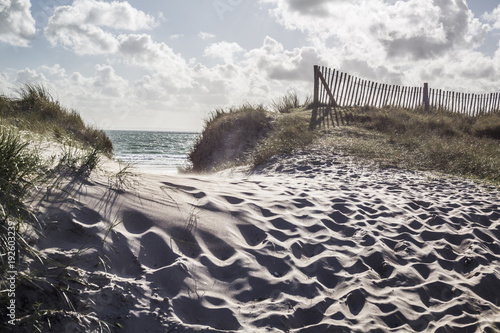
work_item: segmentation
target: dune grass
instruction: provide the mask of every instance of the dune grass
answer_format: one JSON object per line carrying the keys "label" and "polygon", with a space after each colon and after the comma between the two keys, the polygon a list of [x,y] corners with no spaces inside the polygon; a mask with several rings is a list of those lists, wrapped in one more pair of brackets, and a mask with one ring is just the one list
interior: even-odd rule
{"label": "dune grass", "polygon": [[341,150],[366,162],[377,164],[383,167],[395,167],[431,171],[488,181],[500,184],[500,114],[492,114],[475,117],[438,110],[426,113],[422,110],[411,110],[390,107],[380,108],[360,107],[343,110],[349,115],[349,126],[341,126],[328,129],[320,128],[314,131],[307,131],[312,110],[305,110],[304,106],[309,102],[300,103],[296,95],[292,93],[270,103],[273,111],[267,111],[261,106],[244,105],[226,110],[216,110],[207,121],[204,129],[189,157],[194,166],[192,171],[212,171],[232,166],[246,164],[255,167],[269,162],[280,155],[292,154],[294,150],[306,148],[310,145],[319,144],[329,147],[331,151]]}
{"label": "dune grass", "polygon": [[[187,171],[200,172],[212,172],[226,168],[244,165],[252,165],[256,166],[267,162],[275,155],[289,154],[295,149],[304,147],[313,142],[315,134],[307,130],[310,115],[303,111],[304,103],[300,103],[295,93],[290,93],[270,104],[275,112],[266,110],[263,105],[257,105],[245,104],[227,109],[217,109],[210,114],[202,131],[188,157],[192,164],[192,169]],[[310,103],[307,99],[305,103]]]}
{"label": "dune grass", "polygon": [[293,154],[294,150],[306,147],[314,142],[317,137],[317,132],[308,131],[308,126],[310,114],[302,111],[295,111],[278,116],[271,125],[271,129],[266,137],[258,142],[250,154],[250,163],[255,167],[266,163],[276,156]]}
{"label": "dune grass", "polygon": [[[69,296],[72,292],[62,280],[60,285],[52,283],[47,277],[48,271],[56,266],[61,268],[61,277],[65,268],[52,259],[42,255],[32,246],[32,236],[41,232],[40,224],[28,202],[37,189],[53,185],[63,177],[85,179],[97,168],[102,154],[112,154],[112,143],[104,133],[86,125],[76,111],[68,111],[55,101],[42,86],[26,85],[19,89],[19,98],[8,98],[0,95],[0,248],[2,255],[0,259],[0,314],[4,319],[8,319],[8,310],[12,297],[7,278],[13,275],[8,271],[15,271],[16,301],[16,315],[15,326],[2,322],[0,330],[29,331],[42,331],[51,325],[49,320],[54,320],[61,311],[71,310],[72,305]],[[45,137],[47,141],[57,139],[62,143],[63,151],[60,158],[42,159],[32,137]],[[34,288],[37,295],[50,294],[58,294],[62,304],[51,308],[31,300],[23,300],[19,298],[20,290]],[[45,269],[33,270],[30,263],[36,262]]]}
{"label": "dune grass", "polygon": [[55,100],[44,86],[33,84],[25,84],[19,88],[17,92],[18,96],[14,98],[0,97],[0,119],[4,125],[13,125],[22,130],[26,130],[45,135],[50,135],[57,139],[68,138],[68,137],[80,142],[86,146],[95,148],[104,153],[110,155],[113,151],[113,146],[111,141],[104,132],[86,124],[84,122],[79,113],[74,110],[68,110]]}
{"label": "dune grass", "polygon": [[441,110],[427,113],[422,110],[408,110],[396,108],[354,108],[348,110],[350,115],[350,126],[338,127],[330,131],[324,131],[323,139],[328,141],[330,146],[345,150],[351,154],[376,163],[383,166],[392,166],[404,168],[433,171],[500,183],[500,114],[485,115],[480,117],[472,117]]}
{"label": "dune grass", "polygon": [[278,113],[288,113],[292,112],[292,110],[300,108],[311,103],[312,99],[308,96],[304,102],[300,102],[298,95],[296,91],[290,91],[277,99],[273,99],[270,104],[271,110]]}
{"label": "dune grass", "polygon": [[209,117],[205,122],[205,126],[201,134],[195,142],[193,149],[190,152],[188,157],[192,164],[192,171],[197,172],[210,172],[224,167],[241,165],[247,162],[248,152],[252,150],[257,142],[270,130],[270,125],[271,119],[269,114],[262,105],[256,105],[244,104],[238,107],[234,107],[226,110],[222,109],[217,109],[211,113]]}

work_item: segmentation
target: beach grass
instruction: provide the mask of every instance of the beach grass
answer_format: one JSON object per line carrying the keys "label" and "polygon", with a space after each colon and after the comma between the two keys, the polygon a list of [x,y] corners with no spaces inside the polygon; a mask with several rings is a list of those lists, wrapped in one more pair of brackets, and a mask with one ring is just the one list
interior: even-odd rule
{"label": "beach grass", "polygon": [[189,158],[192,164],[192,171],[199,172],[213,171],[224,166],[235,166],[247,163],[247,153],[253,149],[255,144],[266,135],[270,128],[271,119],[269,114],[262,105],[244,104],[238,107],[234,107],[227,109],[217,109],[212,112],[206,120],[204,128],[201,134],[195,142],[193,149],[189,152]]}
{"label": "beach grass", "polygon": [[[16,327],[41,331],[40,327],[50,326],[50,318],[54,319],[60,311],[71,310],[71,303],[67,295],[71,293],[63,279],[60,284],[51,283],[49,278],[53,260],[39,253],[32,245],[32,237],[42,232],[38,221],[29,201],[39,188],[54,186],[61,177],[67,177],[85,179],[97,168],[103,154],[110,155],[113,148],[111,142],[104,132],[86,125],[77,112],[67,110],[54,100],[43,86],[25,85],[18,90],[19,98],[8,98],[0,95],[0,249],[3,254],[10,254],[0,256],[1,266],[0,276],[3,282],[0,293],[1,314],[7,319],[6,311],[12,297],[6,282],[12,271],[16,272],[15,284],[17,289],[25,288],[38,290],[38,295],[54,293],[60,295],[63,305],[52,308],[38,302],[37,297],[16,304]],[[56,139],[64,149],[58,159],[54,156],[48,159],[40,155],[36,142],[50,142]],[[31,270],[29,262],[38,262],[43,270]]]}
{"label": "beach grass", "polygon": [[306,147],[314,142],[317,137],[317,132],[308,131],[308,125],[310,114],[303,111],[297,111],[295,112],[288,112],[276,118],[270,126],[271,130],[266,137],[257,144],[250,155],[250,163],[255,167],[266,163],[276,156],[292,154],[295,150]]}
{"label": "beach grass", "polygon": [[421,110],[409,110],[394,108],[359,108],[348,110],[350,126],[338,127],[330,131],[324,131],[323,139],[328,141],[328,144],[343,150],[360,158],[370,160],[382,166],[392,166],[404,168],[431,171],[500,183],[500,114],[493,114],[475,117],[450,112],[442,110],[430,112],[425,112]]}
{"label": "beach grass", "polygon": [[289,113],[293,110],[310,104],[312,100],[310,96],[306,97],[305,101],[301,102],[296,91],[293,90],[288,92],[284,95],[278,98],[271,100],[270,107],[272,111],[279,113]]}
{"label": "beach grass", "polygon": [[105,132],[85,123],[79,113],[74,110],[69,110],[61,105],[59,101],[55,100],[44,86],[35,84],[24,84],[18,88],[17,93],[18,96],[10,98],[5,96],[0,96],[0,117],[2,124],[14,126],[21,130],[25,130],[40,134],[49,136],[59,140],[70,138],[80,142],[86,146],[95,148],[106,154],[111,155],[113,151],[113,146],[111,140],[106,136]]}
{"label": "beach grass", "polygon": [[205,121],[205,125],[188,157],[192,164],[192,172],[210,172],[237,166],[250,164],[257,166],[270,160],[273,156],[292,153],[294,149],[304,147],[313,142],[316,134],[307,130],[310,114],[303,107],[310,103],[310,98],[301,103],[295,93],[291,92],[279,99],[272,101],[271,106],[275,111],[269,111],[262,105],[252,105],[247,103],[227,109],[215,109]]}
{"label": "beach grass", "polygon": [[311,145],[326,145],[331,151],[340,150],[366,162],[373,163],[383,167],[393,167],[438,172],[492,182],[500,184],[500,114],[491,114],[475,117],[439,110],[429,112],[390,107],[378,108],[364,107],[348,108],[344,110],[348,115],[349,125],[318,129],[314,131],[307,131],[311,110],[305,109],[309,102],[300,103],[295,94],[290,93],[271,103],[272,112],[260,106],[245,105],[224,110],[216,110],[206,122],[205,127],[189,157],[194,166],[192,171],[212,171],[245,164],[255,167],[268,163],[274,158],[292,153],[299,149],[307,149]]}

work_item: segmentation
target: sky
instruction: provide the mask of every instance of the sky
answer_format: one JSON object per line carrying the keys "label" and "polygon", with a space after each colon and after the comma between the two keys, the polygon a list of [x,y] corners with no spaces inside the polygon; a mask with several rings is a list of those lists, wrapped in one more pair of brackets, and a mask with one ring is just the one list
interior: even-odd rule
{"label": "sky", "polygon": [[41,84],[66,108],[78,111],[87,122],[102,129],[200,131],[209,113],[216,109],[249,103],[266,105],[288,92],[295,90],[302,100],[313,93],[313,65],[327,66],[366,79],[389,84],[422,86],[425,81],[433,88],[473,93],[500,92],[500,0],[140,0],[118,1],[92,0],[0,0],[0,94],[16,98],[18,88],[26,83]]}

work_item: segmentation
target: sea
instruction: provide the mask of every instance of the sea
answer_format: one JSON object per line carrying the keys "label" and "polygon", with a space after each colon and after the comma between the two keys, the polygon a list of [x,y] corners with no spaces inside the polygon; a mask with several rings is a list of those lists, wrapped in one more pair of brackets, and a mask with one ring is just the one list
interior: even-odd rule
{"label": "sea", "polygon": [[192,148],[199,133],[173,132],[109,130],[106,133],[113,143],[114,148],[115,158],[126,163],[130,164],[135,168],[149,173],[160,174],[177,174],[180,168],[185,168],[189,166],[188,156],[189,152]]}

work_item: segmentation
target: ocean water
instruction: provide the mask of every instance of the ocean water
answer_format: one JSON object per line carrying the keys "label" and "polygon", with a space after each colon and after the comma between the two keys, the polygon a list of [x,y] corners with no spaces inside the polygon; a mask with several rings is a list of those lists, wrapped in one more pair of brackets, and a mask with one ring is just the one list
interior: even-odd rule
{"label": "ocean water", "polygon": [[171,132],[133,131],[123,131],[111,130],[105,132],[113,142],[115,157],[120,160],[131,164],[137,169],[156,174],[173,174],[177,173],[179,167],[185,167],[189,165],[187,157],[189,152],[193,146],[195,141],[199,134],[197,133]]}

